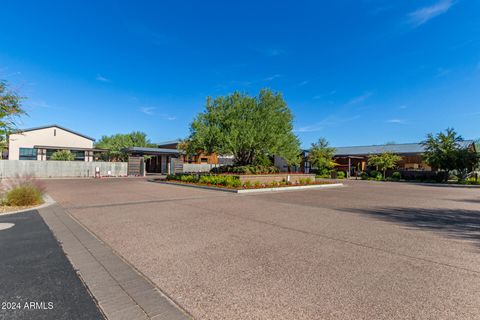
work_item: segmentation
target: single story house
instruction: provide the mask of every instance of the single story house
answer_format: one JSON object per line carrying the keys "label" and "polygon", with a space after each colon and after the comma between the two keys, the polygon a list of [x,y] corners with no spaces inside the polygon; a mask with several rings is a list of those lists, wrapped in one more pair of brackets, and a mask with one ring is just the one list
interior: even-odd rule
{"label": "single story house", "polygon": [[[336,169],[340,171],[344,171],[348,174],[352,176],[359,172],[367,170],[368,164],[368,157],[371,155],[377,155],[386,152],[395,153],[403,158],[398,162],[397,169],[399,170],[412,171],[435,171],[436,169],[431,167],[424,161],[423,156],[426,147],[421,143],[404,143],[402,144],[392,144],[361,146],[355,146],[339,147],[335,148],[335,153],[333,159],[337,164]],[[476,149],[475,144],[473,140],[465,140],[460,142],[460,147],[465,148],[469,148],[475,151]],[[303,165],[307,173],[310,169],[310,163],[306,160]],[[308,158],[308,150],[304,150],[304,160]]]}
{"label": "single story house", "polygon": [[178,149],[178,145],[182,140],[173,140],[157,143],[156,142],[155,147],[131,147],[124,150],[132,157],[144,157],[145,169],[147,173],[160,173],[164,174],[172,172],[171,166],[180,165],[185,163],[194,164],[208,164],[212,165],[225,164],[231,159],[228,157],[221,157],[214,153],[212,154],[200,153],[192,156],[188,156],[179,150]]}
{"label": "single story house", "polygon": [[69,150],[75,157],[75,161],[86,161],[88,162],[96,160],[96,153],[106,151],[103,149],[94,148],[93,144],[95,139],[67,128],[54,124],[21,130],[20,132],[9,135],[8,160],[37,160],[41,161],[50,160],[51,155],[56,151],[61,150]]}

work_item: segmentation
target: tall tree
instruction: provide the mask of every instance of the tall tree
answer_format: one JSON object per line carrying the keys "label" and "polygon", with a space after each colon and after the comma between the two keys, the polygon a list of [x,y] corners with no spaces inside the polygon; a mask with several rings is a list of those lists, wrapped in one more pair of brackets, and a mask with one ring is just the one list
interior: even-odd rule
{"label": "tall tree", "polygon": [[318,170],[320,174],[325,174],[334,168],[336,164],[333,158],[336,148],[330,147],[328,141],[324,138],[320,138],[317,143],[312,143],[308,158],[308,159],[311,164],[313,168],[314,167]]}
{"label": "tall tree", "polygon": [[462,145],[463,138],[452,128],[448,128],[444,132],[440,132],[434,135],[433,133],[428,134],[426,140],[422,142],[425,148],[424,157],[427,163],[431,166],[445,171],[445,181],[447,181],[451,171],[456,170],[460,172],[465,171],[469,171],[478,161],[476,155],[474,155],[472,151]]}
{"label": "tall tree", "polygon": [[184,145],[188,154],[194,154],[200,152],[223,154],[232,154],[236,165],[247,165],[256,163],[257,159],[275,155],[284,158],[290,166],[298,164],[300,152],[298,139],[293,132],[293,116],[282,96],[267,89],[262,89],[256,98],[237,92],[230,95],[213,99],[207,98],[205,111],[197,115],[191,124],[189,137]]}
{"label": "tall tree", "polygon": [[370,155],[368,158],[368,164],[372,166],[376,166],[378,169],[382,171],[383,178],[385,179],[386,175],[386,170],[388,169],[392,169],[396,167],[398,162],[402,159],[401,157],[394,153],[388,152],[383,152],[383,153],[376,155]]}
{"label": "tall tree", "polygon": [[104,159],[110,161],[127,161],[128,157],[124,150],[125,148],[132,147],[152,147],[154,146],[147,137],[145,133],[136,131],[126,134],[116,134],[109,136],[104,136],[94,145],[98,148],[109,149],[104,155]]}
{"label": "tall tree", "polygon": [[0,160],[1,158],[2,151],[8,147],[8,135],[13,132],[17,131],[16,122],[16,118],[21,115],[26,114],[21,105],[23,98],[18,95],[15,91],[9,90],[6,81],[0,81]]}

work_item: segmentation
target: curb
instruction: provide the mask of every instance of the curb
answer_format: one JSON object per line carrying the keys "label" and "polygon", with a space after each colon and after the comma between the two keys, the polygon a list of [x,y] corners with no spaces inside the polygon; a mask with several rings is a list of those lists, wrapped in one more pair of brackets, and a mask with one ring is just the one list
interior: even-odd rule
{"label": "curb", "polygon": [[187,320],[192,318],[190,314],[159,288],[147,277],[140,272],[106,243],[105,243],[73,217],[63,208],[57,204],[39,211],[39,213],[56,238],[65,254],[97,305],[99,309],[108,320],[126,319],[131,320],[167,319],[176,320]]}
{"label": "curb", "polygon": [[43,199],[44,201],[45,202],[37,206],[24,209],[18,210],[2,213],[0,213],[0,216],[2,216],[20,213],[29,211],[34,210],[38,210],[44,208],[45,208],[56,203],[56,201],[51,197],[47,194],[44,194]]}
{"label": "curb", "polygon": [[292,191],[296,191],[308,189],[314,189],[327,188],[340,187],[345,185],[342,183],[323,184],[315,185],[298,186],[282,187],[265,188],[253,189],[232,189],[215,187],[203,186],[199,185],[169,182],[149,180],[151,182],[160,183],[160,184],[180,186],[202,189],[233,193],[239,194],[250,193],[275,192]]}

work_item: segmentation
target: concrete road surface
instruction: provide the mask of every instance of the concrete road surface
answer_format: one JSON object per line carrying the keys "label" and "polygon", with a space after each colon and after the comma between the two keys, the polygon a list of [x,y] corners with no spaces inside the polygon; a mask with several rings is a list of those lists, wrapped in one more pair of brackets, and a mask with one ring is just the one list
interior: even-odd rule
{"label": "concrete road surface", "polygon": [[480,319],[480,189],[458,188],[395,183],[353,181],[341,188],[252,195],[241,195],[151,183],[141,179],[92,180],[52,180],[47,182],[49,193],[72,215],[153,281],[167,295],[198,319]]}

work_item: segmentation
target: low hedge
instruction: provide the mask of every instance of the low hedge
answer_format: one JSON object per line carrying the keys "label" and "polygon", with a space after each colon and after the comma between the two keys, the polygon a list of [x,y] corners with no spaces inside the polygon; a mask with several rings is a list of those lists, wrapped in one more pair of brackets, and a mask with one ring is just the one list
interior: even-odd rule
{"label": "low hedge", "polygon": [[238,177],[226,175],[203,175],[181,174],[175,175],[168,175],[166,180],[175,181],[179,181],[189,183],[196,183],[210,185],[215,185],[229,187],[240,187],[241,183]]}
{"label": "low hedge", "polygon": [[230,165],[226,166],[222,166],[214,168],[209,172],[214,173],[222,173],[243,174],[270,174],[279,173],[279,169],[274,166],[269,166],[253,165],[241,166]]}

